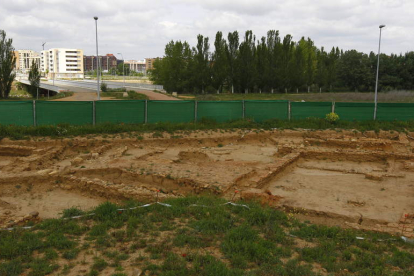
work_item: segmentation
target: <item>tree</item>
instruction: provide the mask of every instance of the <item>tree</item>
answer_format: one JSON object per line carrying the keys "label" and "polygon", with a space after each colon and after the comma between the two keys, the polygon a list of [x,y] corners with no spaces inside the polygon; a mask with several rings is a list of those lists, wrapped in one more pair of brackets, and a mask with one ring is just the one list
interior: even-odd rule
{"label": "tree", "polygon": [[372,78],[372,74],[370,74],[369,58],[366,54],[359,52],[355,50],[350,50],[345,52],[342,56],[338,64],[339,77],[344,84],[349,88],[356,91],[365,91],[368,89],[370,80]]}
{"label": "tree", "polygon": [[217,94],[222,89],[227,75],[228,69],[228,62],[226,53],[227,45],[226,41],[223,37],[222,32],[217,32],[214,44],[215,50],[212,56],[212,62],[211,66],[212,76],[212,83],[213,87],[217,90]]}
{"label": "tree", "polygon": [[28,78],[30,82],[30,87],[29,92],[32,96],[34,98],[38,98],[38,89],[40,85],[40,73],[37,65],[35,61],[33,60],[29,73],[29,77]]}
{"label": "tree", "polygon": [[12,45],[13,40],[10,38],[6,40],[6,32],[0,29],[0,98],[8,98],[11,88],[13,82],[15,77],[14,69],[16,60],[14,53],[14,48]]}
{"label": "tree", "polygon": [[279,31],[271,30],[267,34],[267,38],[266,40],[268,52],[269,68],[268,72],[265,69],[266,79],[268,84],[273,94],[274,88],[280,87],[281,79],[281,69],[280,62],[282,47],[279,35]]}
{"label": "tree", "polygon": [[[130,69],[128,65],[123,63],[124,62],[122,62],[117,65],[117,73],[118,75],[122,75],[123,77],[124,71],[126,76],[128,76],[130,73]],[[125,67],[125,68],[122,67],[126,66]]]}
{"label": "tree", "polygon": [[239,68],[238,81],[241,91],[244,91],[246,93],[250,90],[252,91],[254,87],[256,75],[255,56],[256,54],[255,37],[250,29],[249,31],[246,31],[244,41],[240,44],[239,49],[239,54],[237,58],[237,64]]}
{"label": "tree", "polygon": [[234,93],[235,78],[237,71],[237,65],[236,63],[238,54],[239,44],[239,36],[237,31],[232,32],[234,33],[229,33],[228,36],[228,43],[226,48],[226,52],[228,63],[228,80],[229,84],[231,87],[231,92]]}
{"label": "tree", "polygon": [[198,91],[201,91],[204,95],[205,88],[210,84],[211,80],[211,76],[209,70],[209,41],[208,37],[204,38],[200,33],[197,37],[197,47],[193,48],[194,66],[194,84]]}

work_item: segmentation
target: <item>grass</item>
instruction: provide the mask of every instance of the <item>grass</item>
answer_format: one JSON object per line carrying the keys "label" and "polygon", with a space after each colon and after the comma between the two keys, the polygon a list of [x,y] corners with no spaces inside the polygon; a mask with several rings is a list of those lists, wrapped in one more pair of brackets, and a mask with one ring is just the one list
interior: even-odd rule
{"label": "grass", "polygon": [[[217,101],[240,100],[288,100],[293,101],[320,102],[373,102],[374,98],[374,93],[356,92],[333,92],[329,93],[287,93],[289,94],[281,93],[252,93],[246,94],[242,93],[230,94],[232,93],[212,94],[179,94],[178,97],[184,100],[194,99],[200,101]],[[377,95],[380,102],[387,102],[394,103],[407,102],[414,103],[414,92],[410,91],[392,91],[388,92],[381,92]]]}
{"label": "grass", "polygon": [[[97,215],[71,220],[49,219],[38,224],[31,230],[0,231],[0,275],[62,275],[70,270],[79,271],[80,265],[87,266],[87,275],[129,275],[125,267],[140,267],[146,275],[224,275],[321,275],[322,269],[333,275],[346,275],[346,270],[353,275],[414,275],[414,245],[405,243],[401,239],[384,234],[316,225],[299,222],[290,215],[252,202],[241,202],[249,205],[250,209],[227,205],[222,205],[225,201],[219,198],[205,197],[187,197],[166,200],[172,207],[153,205],[147,208],[140,208],[119,212],[117,208],[126,208],[140,204],[136,202],[128,202],[120,206],[110,203],[103,203],[92,211]],[[314,246],[302,248],[303,241],[311,242]],[[206,205],[210,207],[195,207],[190,204]],[[82,261],[87,255],[91,256],[89,262]],[[365,240],[357,240],[357,236],[365,237]],[[170,226],[166,230],[161,226],[166,224]],[[73,209],[63,214],[75,213]]]}
{"label": "grass", "polygon": [[154,138],[159,138],[164,137],[162,132],[167,132],[173,135],[176,131],[217,130],[224,130],[247,129],[253,130],[290,129],[300,129],[323,130],[327,129],[365,131],[380,131],[380,130],[401,132],[414,131],[414,121],[352,121],[354,122],[340,120],[334,123],[330,123],[324,119],[312,118],[301,120],[281,120],[275,119],[262,122],[255,122],[249,119],[220,123],[210,119],[203,119],[196,123],[172,123],[164,122],[149,124],[125,124],[103,123],[95,126],[89,125],[83,125],[79,126],[66,124],[38,126],[37,127],[29,126],[4,125],[0,123],[0,139],[6,137],[14,139],[28,139],[29,136],[34,137],[69,137],[92,134],[102,134],[105,139],[105,134],[112,134],[127,133],[130,137],[135,135],[137,139],[141,139],[143,133],[152,132]]}

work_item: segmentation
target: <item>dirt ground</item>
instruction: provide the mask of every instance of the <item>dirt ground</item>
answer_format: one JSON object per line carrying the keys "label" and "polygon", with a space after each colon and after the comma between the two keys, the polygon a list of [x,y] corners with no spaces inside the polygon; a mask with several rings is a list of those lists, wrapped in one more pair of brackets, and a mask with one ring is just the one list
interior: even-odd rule
{"label": "dirt ground", "polygon": [[[131,133],[111,136],[90,136],[60,139],[39,138],[28,141],[15,141],[4,139],[0,141],[0,228],[14,226],[31,212],[39,212],[39,218],[57,217],[63,210],[74,206],[89,209],[107,200],[118,202],[131,198],[146,202],[153,202],[159,189],[161,198],[209,192],[230,199],[234,198],[257,199],[264,203],[297,215],[301,219],[325,224],[396,233],[402,216],[414,213],[414,173],[413,134],[402,134],[389,132],[325,131],[276,130],[271,131],[253,130],[241,130],[233,132],[218,131],[142,134]],[[407,237],[413,230],[409,227]]]}

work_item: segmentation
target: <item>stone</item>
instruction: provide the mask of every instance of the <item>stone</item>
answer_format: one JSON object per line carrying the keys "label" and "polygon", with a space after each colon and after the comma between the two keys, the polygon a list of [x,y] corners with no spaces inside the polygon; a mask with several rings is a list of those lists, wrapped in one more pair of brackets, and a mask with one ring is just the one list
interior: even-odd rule
{"label": "stone", "polygon": [[83,159],[81,157],[77,157],[72,160],[71,161],[71,165],[74,166],[78,165],[83,162]]}
{"label": "stone", "polygon": [[383,176],[378,174],[374,174],[366,173],[365,176],[366,180],[367,179],[378,181],[382,181],[383,180]]}
{"label": "stone", "polygon": [[92,153],[91,156],[92,159],[97,159],[99,157],[99,153]]}
{"label": "stone", "polygon": [[51,176],[58,174],[58,171],[56,170],[53,171],[48,174]]}
{"label": "stone", "polygon": [[40,170],[36,173],[40,175],[45,175],[50,173],[51,171],[52,173],[52,169],[43,169],[45,170]]}
{"label": "stone", "polygon": [[35,218],[39,216],[39,212],[37,211],[33,211],[29,213],[30,216],[34,218]]}

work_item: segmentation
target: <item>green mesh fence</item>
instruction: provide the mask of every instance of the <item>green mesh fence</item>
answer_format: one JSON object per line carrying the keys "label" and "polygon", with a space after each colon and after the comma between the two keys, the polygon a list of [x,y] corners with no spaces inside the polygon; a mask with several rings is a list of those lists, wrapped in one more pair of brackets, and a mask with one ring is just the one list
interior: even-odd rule
{"label": "green mesh fence", "polygon": [[296,119],[317,118],[325,118],[327,114],[332,112],[332,103],[330,102],[291,102],[291,119]]}
{"label": "green mesh fence", "polygon": [[412,120],[414,119],[414,104],[412,103],[378,103],[377,108],[377,119],[380,120],[386,121],[399,120],[403,121]]}
{"label": "green mesh fence", "polygon": [[92,124],[93,122],[93,102],[91,101],[76,102],[64,101],[36,101],[36,119],[37,125],[54,125],[64,123],[75,125]]}
{"label": "green mesh fence", "polygon": [[114,123],[120,123],[133,124],[144,123],[145,119],[145,100],[139,100],[137,101],[97,101],[95,104],[96,119],[96,123],[103,123],[107,122]]}
{"label": "green mesh fence", "polygon": [[260,122],[271,119],[279,119],[283,120],[288,119],[288,101],[275,101],[264,100],[260,101],[245,101],[245,118],[252,118],[255,122]]}
{"label": "green mesh fence", "polygon": [[33,113],[33,101],[5,101],[0,103],[0,124],[11,125],[31,126],[34,124]]}
{"label": "green mesh fence", "polygon": [[[93,102],[60,102],[36,101],[36,125],[54,125],[64,123],[76,125],[93,124]],[[110,122],[115,123],[143,123],[145,119],[145,101],[99,101],[95,103],[96,123]],[[148,123],[165,122],[193,122],[195,114],[195,101],[148,101],[147,119]],[[199,101],[197,105],[197,119],[207,118],[222,122],[243,118],[243,101]],[[29,126],[33,125],[33,101],[5,101],[0,103],[0,124]],[[245,101],[245,118],[251,118],[258,122],[275,118],[284,120],[288,118],[288,103],[284,101]],[[343,103],[335,103],[335,111],[342,121],[373,120],[374,103]],[[377,119],[385,121],[400,120],[414,120],[414,103],[378,103]],[[303,119],[312,117],[323,118],[331,111],[331,102],[291,102],[291,119]]]}
{"label": "green mesh fence", "polygon": [[337,102],[339,103],[335,103],[335,111],[339,116],[340,120],[350,121],[359,120],[373,120],[374,108],[374,103],[343,103]]}
{"label": "green mesh fence", "polygon": [[147,114],[148,118],[148,123],[165,122],[177,122],[175,123],[184,122],[194,122],[195,110],[194,111],[195,106],[194,101],[148,101],[148,109]]}
{"label": "green mesh fence", "polygon": [[205,118],[216,120],[218,122],[222,122],[239,119],[243,119],[243,106],[242,101],[198,101],[197,104],[197,120],[199,121]]}

